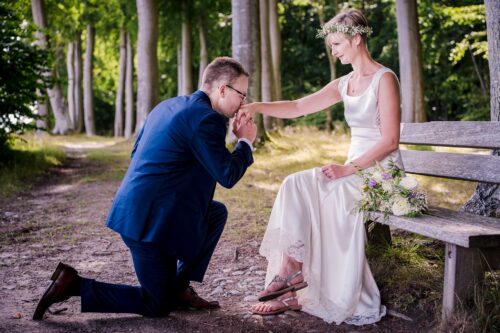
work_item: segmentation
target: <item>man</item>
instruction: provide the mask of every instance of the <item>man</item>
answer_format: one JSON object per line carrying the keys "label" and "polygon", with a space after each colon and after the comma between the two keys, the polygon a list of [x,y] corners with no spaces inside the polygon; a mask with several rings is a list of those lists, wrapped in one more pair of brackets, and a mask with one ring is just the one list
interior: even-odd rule
{"label": "man", "polygon": [[234,186],[253,162],[252,144],[256,136],[256,125],[248,118],[243,117],[234,121],[233,132],[239,140],[231,154],[225,146],[226,118],[233,118],[245,99],[248,86],[248,74],[236,60],[226,57],[219,57],[206,67],[203,77],[202,89],[189,96],[181,96],[161,102],[149,115],[133,147],[130,166],[116,195],[106,223],[108,227],[119,233],[130,250],[140,287],[108,284],[80,277],[73,267],[60,263],[52,277],[53,281],[40,300],[33,316],[33,320],[41,320],[48,306],[67,299],[71,296],[81,296],[81,312],[133,313],[153,317],[166,316],[173,308],[182,307],[213,309],[219,306],[217,302],[210,302],[200,298],[190,285],[190,281],[202,281],[209,262],[224,227],[227,217],[227,210],[223,204],[213,200],[216,183],[228,188]]}

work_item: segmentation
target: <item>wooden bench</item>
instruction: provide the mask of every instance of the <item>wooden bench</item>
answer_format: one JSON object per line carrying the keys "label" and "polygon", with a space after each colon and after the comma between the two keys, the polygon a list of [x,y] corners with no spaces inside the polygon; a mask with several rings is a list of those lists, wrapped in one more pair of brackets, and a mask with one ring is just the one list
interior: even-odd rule
{"label": "wooden bench", "polygon": [[[377,222],[377,235],[390,242],[390,227],[401,229],[445,242],[445,258],[442,319],[449,319],[458,302],[469,299],[474,294],[474,286],[483,281],[485,270],[492,270],[500,268],[500,219],[467,213],[436,207],[430,207],[428,212],[420,217],[410,218],[390,215],[386,220],[379,212],[370,212],[370,219]],[[473,154],[460,154],[429,151],[401,150],[405,171],[409,173],[446,178],[500,184],[500,156]],[[426,123],[402,123],[401,144],[491,149],[500,149],[500,122],[430,122]]]}

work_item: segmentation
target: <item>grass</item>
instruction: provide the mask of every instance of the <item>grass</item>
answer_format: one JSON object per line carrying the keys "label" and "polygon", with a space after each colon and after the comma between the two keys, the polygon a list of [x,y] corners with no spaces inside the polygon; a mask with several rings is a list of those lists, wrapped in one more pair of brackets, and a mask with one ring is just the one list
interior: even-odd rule
{"label": "grass", "polygon": [[33,136],[28,136],[15,139],[10,152],[8,152],[9,158],[5,161],[0,161],[0,197],[6,198],[11,196],[18,192],[29,188],[33,182],[46,172],[49,168],[60,165],[64,162],[66,156],[62,149],[52,144],[48,144],[41,139]]}

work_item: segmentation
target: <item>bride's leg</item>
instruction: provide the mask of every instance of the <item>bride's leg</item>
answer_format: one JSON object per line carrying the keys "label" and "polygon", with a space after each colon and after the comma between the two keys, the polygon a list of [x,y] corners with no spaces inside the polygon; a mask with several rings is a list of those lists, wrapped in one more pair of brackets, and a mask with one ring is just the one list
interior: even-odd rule
{"label": "bride's leg", "polygon": [[[278,275],[283,278],[287,278],[302,270],[302,263],[297,261],[291,257],[283,253],[283,256],[281,266]],[[281,281],[270,282],[266,289],[259,293],[259,298],[266,295],[277,290],[281,289],[286,286],[285,282]],[[291,279],[289,282],[292,285],[305,281],[304,280],[303,274],[299,274]]]}

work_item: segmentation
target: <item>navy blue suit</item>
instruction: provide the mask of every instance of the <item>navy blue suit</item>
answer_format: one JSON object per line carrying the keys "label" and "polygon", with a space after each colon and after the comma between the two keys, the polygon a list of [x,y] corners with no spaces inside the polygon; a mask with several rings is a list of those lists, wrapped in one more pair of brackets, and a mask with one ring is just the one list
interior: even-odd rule
{"label": "navy blue suit", "polygon": [[173,305],[172,300],[176,292],[188,286],[190,280],[202,281],[211,256],[223,230],[227,217],[227,211],[223,204],[212,200],[217,182],[228,189],[234,186],[253,162],[251,148],[246,142],[239,142],[231,153],[225,148],[226,118],[212,109],[210,100],[204,92],[198,91],[191,95],[178,97],[166,100],[157,105],[149,115],[133,147],[130,165],[113,202],[106,225],[120,234],[131,252],[135,268],[141,287],[107,284],[88,279],[83,279],[81,291],[82,295],[82,312],[119,312],[136,313],[148,316],[167,315]]}

